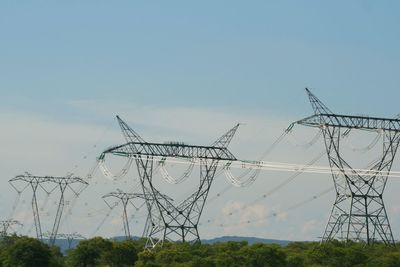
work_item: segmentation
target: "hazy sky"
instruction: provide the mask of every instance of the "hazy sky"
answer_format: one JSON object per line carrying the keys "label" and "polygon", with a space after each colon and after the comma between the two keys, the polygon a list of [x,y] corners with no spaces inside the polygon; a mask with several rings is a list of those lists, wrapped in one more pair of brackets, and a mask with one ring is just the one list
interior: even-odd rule
{"label": "hazy sky", "polygon": [[[25,171],[41,174],[63,175],[70,170],[84,176],[103,148],[124,142],[113,116],[119,114],[146,139],[155,141],[180,140],[192,143],[208,144],[239,121],[243,123],[232,145],[232,151],[241,158],[256,159],[281,133],[292,121],[311,114],[311,109],[303,89],[308,87],[334,111],[339,113],[362,114],[391,117],[400,113],[397,103],[400,96],[400,32],[399,1],[358,1],[212,1],[117,1],[1,1],[0,6],[0,112],[1,132],[0,137],[2,176],[0,183],[0,218],[6,218],[16,194],[6,181]],[[229,216],[230,210],[250,203],[291,174],[264,173],[252,188],[230,190],[204,211],[204,219],[217,218],[222,222],[262,218],[282,210],[283,215],[257,223],[219,229],[217,223],[203,228],[200,233],[205,237],[233,234],[288,239],[315,239],[322,234],[334,197],[333,191],[320,200],[289,212],[283,212],[288,207],[321,192],[333,184],[329,176],[302,176],[266,201],[259,201],[238,217]],[[316,132],[296,128],[295,135],[271,153],[268,160],[305,164],[325,149],[321,140],[310,149],[306,150],[294,145],[295,140],[306,143]],[[77,204],[80,216],[105,208],[100,197],[104,193],[130,184],[135,173],[134,169],[122,184],[108,182],[98,173],[97,182],[89,187]],[[387,189],[386,202],[396,239],[400,237],[400,207],[396,196],[400,183],[394,180]],[[85,222],[71,216],[69,228],[61,231],[80,231],[88,236],[92,234],[93,222],[101,221],[104,211],[99,211],[96,218],[88,217]],[[29,213],[29,191],[25,191],[15,215],[29,227],[32,222]],[[122,233],[117,211],[101,228],[99,233],[108,236]],[[210,193],[211,198],[229,184],[221,175]],[[360,147],[368,145],[373,136],[352,138]],[[171,192],[190,192],[191,185],[183,183],[181,189],[170,188]],[[134,234],[140,234],[141,224],[132,225]],[[318,164],[327,165],[326,155]],[[45,220],[51,224],[51,211]]]}

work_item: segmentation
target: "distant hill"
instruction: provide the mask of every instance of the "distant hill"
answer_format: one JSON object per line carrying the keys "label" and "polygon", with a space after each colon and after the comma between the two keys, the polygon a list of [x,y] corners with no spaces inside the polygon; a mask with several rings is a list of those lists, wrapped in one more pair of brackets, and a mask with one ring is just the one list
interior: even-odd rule
{"label": "distant hill", "polygon": [[[64,255],[69,248],[69,244],[71,249],[76,247],[79,243],[82,240],[72,240],[70,244],[69,243],[67,239],[56,239],[55,241],[55,245],[59,247],[61,251]],[[44,242],[48,244],[50,243],[50,240],[46,239],[43,239]]]}
{"label": "distant hill", "polygon": [[[109,238],[110,240],[117,241],[122,241],[126,240],[126,237],[124,236],[117,236]],[[140,238],[141,237],[133,236],[132,235],[132,239],[135,240],[139,240]]]}
{"label": "distant hill", "polygon": [[[200,241],[204,244],[213,244],[219,242],[224,242],[233,241],[238,242],[243,241],[247,241],[250,245],[255,243],[276,244],[283,246],[289,245],[288,244],[292,241],[285,240],[267,239],[263,238],[251,237],[227,236],[222,236],[224,237],[219,237],[211,239],[204,239]],[[63,239],[56,239],[55,241],[55,245],[59,246],[62,252],[65,253],[68,248],[69,245],[67,240]],[[117,236],[109,239],[117,241],[122,241],[126,239],[124,236]],[[79,243],[80,240],[73,240],[71,243],[71,248],[72,248],[76,247]],[[134,236],[133,239],[135,240],[139,239],[139,237]],[[44,240],[47,241],[49,240]]]}
{"label": "distant hill", "polygon": [[267,239],[263,238],[249,237],[229,236],[222,236],[224,237],[219,237],[207,240],[202,240],[203,245],[204,244],[211,244],[219,242],[221,242],[236,241],[234,242],[247,241],[249,245],[250,244],[258,243],[273,244],[277,244],[283,246],[289,245],[288,244],[292,241],[285,240]]}
{"label": "distant hill", "polygon": [[[211,244],[219,242],[224,242],[233,241],[238,242],[243,241],[247,241],[249,245],[250,244],[259,243],[272,244],[276,244],[280,245],[285,246],[291,242],[293,241],[284,240],[270,239],[251,237],[230,236],[222,236],[224,237],[219,237],[211,239],[204,239],[200,241],[204,244]],[[125,240],[125,236],[115,236],[117,237],[109,238],[116,241],[121,241]],[[133,239],[135,240],[139,239],[139,237],[134,236]]]}

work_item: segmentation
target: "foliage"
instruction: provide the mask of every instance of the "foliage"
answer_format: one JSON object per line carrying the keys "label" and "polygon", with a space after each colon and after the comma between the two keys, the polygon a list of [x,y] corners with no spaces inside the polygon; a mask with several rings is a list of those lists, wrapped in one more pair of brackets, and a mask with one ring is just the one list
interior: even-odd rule
{"label": "foliage", "polygon": [[150,267],[155,266],[204,267],[237,266],[254,267],[285,266],[289,267],[318,266],[346,267],[351,266],[381,266],[385,267],[400,266],[400,246],[390,247],[378,243],[368,246],[362,243],[344,242],[333,241],[325,244],[321,244],[314,242],[294,242],[284,246],[257,243],[250,245],[246,242],[224,242],[212,244],[164,243],[163,247],[158,247],[151,250],[143,249],[146,240],[130,240],[119,242],[97,237],[87,240],[81,241],[77,247],[70,250],[66,256],[62,255],[58,248],[49,246],[33,238],[12,236],[0,238],[0,267],[51,266],[59,267],[64,266],[78,266],[92,267],[96,266],[123,267]]}
{"label": "foliage", "polygon": [[96,237],[91,239],[81,241],[75,249],[69,251],[67,258],[67,265],[77,267],[86,267],[99,266],[102,262],[105,253],[112,250],[112,242],[108,240],[104,239],[100,237]]}
{"label": "foliage", "polygon": [[134,266],[135,262],[137,259],[137,250],[135,242],[131,240],[126,240],[128,241],[118,242],[114,242],[112,243],[112,247],[111,249],[104,252],[102,256],[103,262],[107,264],[112,267],[117,267]]}
{"label": "foliage", "polygon": [[4,237],[0,243],[0,250],[1,266],[24,267],[52,267],[63,266],[63,261],[62,256],[58,248],[49,246],[38,240],[33,238],[12,236],[12,237]]}

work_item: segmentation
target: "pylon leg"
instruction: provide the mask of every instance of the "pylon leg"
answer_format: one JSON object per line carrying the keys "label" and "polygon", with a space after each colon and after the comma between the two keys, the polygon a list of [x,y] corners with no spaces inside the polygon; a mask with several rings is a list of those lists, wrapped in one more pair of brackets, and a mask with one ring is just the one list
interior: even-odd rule
{"label": "pylon leg", "polygon": [[383,200],[383,194],[387,179],[389,173],[399,144],[399,134],[395,132],[389,132],[384,134],[383,151],[383,157],[371,169],[372,175],[361,175],[351,168],[347,162],[340,155],[340,128],[334,127],[325,127],[322,129],[324,136],[329,162],[332,169],[336,170],[332,172],[336,193],[336,199],[321,242],[328,241],[334,239],[360,241],[365,242],[369,244],[377,241],[381,241],[389,245],[394,245],[394,240]]}
{"label": "pylon leg", "polygon": [[34,221],[36,230],[37,238],[41,241],[43,237],[42,232],[40,220],[39,211],[37,201],[37,195],[36,197],[37,188],[39,184],[37,183],[32,182],[31,184],[33,192],[32,202],[32,206]]}
{"label": "pylon leg", "polygon": [[176,206],[156,189],[154,187],[152,183],[153,160],[149,158],[145,158],[137,157],[136,162],[138,167],[138,171],[141,181],[144,194],[150,195],[147,199],[147,204],[152,222],[148,236],[148,245],[155,246],[158,242],[162,242],[167,239],[170,240],[179,240],[183,242],[199,242],[200,238],[198,230],[198,225],[203,208],[218,165],[218,160],[202,160],[200,168],[200,185],[198,190],[191,195],[184,201],[180,205]]}

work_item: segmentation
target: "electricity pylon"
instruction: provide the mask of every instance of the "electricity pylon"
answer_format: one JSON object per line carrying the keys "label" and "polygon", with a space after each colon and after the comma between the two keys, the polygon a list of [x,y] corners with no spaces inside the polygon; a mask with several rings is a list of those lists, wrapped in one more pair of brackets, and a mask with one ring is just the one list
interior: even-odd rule
{"label": "electricity pylon", "polygon": [[2,220],[4,221],[0,221],[0,237],[5,236],[7,236],[9,232],[9,230],[13,228],[13,226],[22,226],[22,225],[19,221],[15,220]]}
{"label": "electricity pylon", "polygon": [[147,197],[143,194],[122,192],[121,190],[117,190],[117,192],[112,192],[107,194],[102,197],[105,202],[110,208],[112,207],[107,200],[107,199],[111,197],[116,198],[122,203],[123,207],[123,213],[122,217],[123,221],[123,225],[126,239],[131,239],[127,209],[128,204],[130,204],[136,208],[136,207],[132,201],[133,201],[133,199],[141,198],[139,199],[144,199]]}
{"label": "electricity pylon", "polygon": [[38,187],[42,188],[48,195],[52,192],[58,187],[61,193],[55,218],[53,226],[50,237],[50,243],[54,245],[61,219],[64,206],[64,194],[66,189],[69,188],[76,196],[80,193],[75,189],[73,188],[73,184],[85,185],[85,187],[79,187],[80,192],[83,189],[89,184],[82,179],[78,177],[73,177],[72,173],[65,177],[43,176],[35,176],[29,173],[24,174],[26,175],[19,175],[8,181],[18,191],[16,192],[21,192],[25,189],[19,190],[17,184],[24,183],[31,185],[33,193],[32,202],[32,206],[34,221],[36,229],[37,238],[41,240],[43,239],[40,217],[37,201],[37,191]]}
{"label": "electricity pylon", "polygon": [[42,177],[32,176],[29,172],[24,175],[19,175],[8,181],[15,189],[19,193],[23,191],[26,187],[25,185],[22,190],[18,188],[18,183],[21,182],[31,186],[33,194],[32,197],[32,202],[31,200],[34,222],[36,230],[37,238],[41,240],[43,239],[43,237],[40,219],[38,206],[37,201],[37,190],[39,186],[41,188],[49,195],[51,191],[47,188],[51,180],[50,178],[46,177]]}
{"label": "electricity pylon", "polygon": [[[315,114],[294,123],[319,128],[322,132],[336,191],[336,197],[326,229],[322,238],[322,242],[335,239],[363,241],[369,244],[377,241],[381,241],[388,245],[394,245],[394,239],[383,200],[383,194],[392,165],[400,140],[400,119],[395,119],[360,116],[338,115],[332,112],[316,97],[307,89],[306,90]],[[382,155],[370,169],[367,176],[352,168],[342,156],[340,142],[343,135],[341,131],[347,133],[351,130],[378,131],[383,132]]]}
{"label": "electricity pylon", "polygon": [[[181,143],[149,143],[145,141],[120,118],[117,115],[117,119],[126,140],[125,144],[119,145],[108,149],[103,152],[99,159],[103,161],[106,154],[111,154],[124,157],[133,157],[135,160],[140,180],[150,216],[150,220],[147,247],[153,247],[166,239],[173,240],[177,238],[183,242],[190,241],[195,242],[200,240],[198,229],[198,223],[220,160],[231,161],[236,161],[235,157],[227,148],[235,133],[239,125],[235,126],[210,146],[204,146],[188,145]],[[183,158],[200,161],[200,179],[199,188],[183,202],[177,205],[172,201],[163,195],[154,187],[152,179],[153,178],[154,160],[160,158]]]}
{"label": "electricity pylon", "polygon": [[[75,240],[83,240],[87,239],[80,234],[76,232],[73,233],[67,234],[61,233],[57,233],[55,238],[58,239],[63,239],[67,240],[68,245],[68,249],[71,249],[72,245],[72,242]],[[46,233],[42,235],[44,238],[49,240],[50,241],[52,237],[52,234],[50,233]]]}
{"label": "electricity pylon", "polygon": [[67,240],[68,244],[68,249],[71,249],[72,245],[72,242],[75,240],[85,240],[86,238],[80,234],[76,232],[68,234],[60,234],[56,235],[60,238],[63,238]]}

